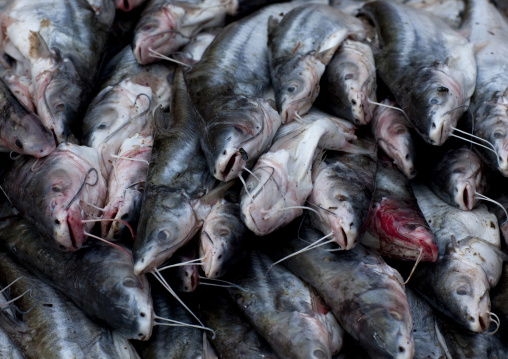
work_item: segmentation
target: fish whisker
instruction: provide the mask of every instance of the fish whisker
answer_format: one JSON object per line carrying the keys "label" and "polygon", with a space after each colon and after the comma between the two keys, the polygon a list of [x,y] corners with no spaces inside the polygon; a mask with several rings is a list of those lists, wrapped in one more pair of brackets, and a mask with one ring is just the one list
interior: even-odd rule
{"label": "fish whisker", "polygon": [[392,109],[397,110],[403,113],[408,123],[411,123],[408,117],[405,112],[405,111],[400,108],[393,106],[384,104],[370,100],[367,96],[366,98],[368,103]]}
{"label": "fish whisker", "polygon": [[204,263],[199,261],[203,261],[206,257],[207,256],[202,256],[204,257],[194,259],[187,261],[179,263],[169,265],[159,268],[158,269],[159,272],[167,269],[176,267],[188,265],[188,264],[203,265]]}
{"label": "fish whisker", "polygon": [[493,322],[496,324],[496,328],[494,331],[490,332],[487,331],[482,334],[489,335],[494,335],[499,330],[501,322],[500,321],[499,317],[494,313],[489,311],[488,313],[491,320]]}
{"label": "fish whisker", "polygon": [[412,276],[415,270],[421,259],[423,253],[423,249],[421,247],[419,250],[419,254],[417,259],[414,265],[410,274],[404,283],[404,285],[408,285],[407,284]]}
{"label": "fish whisker", "polygon": [[133,260],[131,253],[130,253],[124,248],[112,242],[95,235],[92,234],[85,231],[84,230],[84,235],[91,237],[110,245],[122,251],[127,254],[130,259]]}
{"label": "fish whisker", "polygon": [[130,224],[127,222],[121,219],[113,218],[108,219],[106,218],[102,218],[98,219],[92,219],[82,220],[82,223],[102,222],[105,221],[114,221],[122,223],[127,226],[132,236],[133,240],[135,239],[135,235],[133,230]]}
{"label": "fish whisker", "polygon": [[[221,287],[230,288],[236,288],[243,291],[251,293],[253,293],[253,292],[238,285],[225,280],[215,279],[204,277],[200,275],[199,274],[200,284],[201,285],[205,285]],[[226,284],[222,284],[203,282],[202,280],[214,281],[217,282],[221,283],[225,283]]]}
{"label": "fish whisker", "polygon": [[250,198],[251,200],[251,204],[254,200],[254,197],[252,195],[249,191],[246,184],[245,180],[243,178],[241,173],[239,173],[238,177],[242,183],[246,192]]}
{"label": "fish whisker", "polygon": [[177,64],[184,66],[189,67],[190,70],[192,70],[192,66],[188,64],[177,60],[170,57],[164,55],[156,51],[151,48],[149,48],[149,52],[152,56],[152,57],[176,63]]}
{"label": "fish whisker", "polygon": [[[23,155],[18,153],[17,153],[13,151],[12,150],[9,154],[9,158],[12,160],[16,160],[18,159]],[[13,152],[16,155],[14,156],[13,157]]]}
{"label": "fish whisker", "polygon": [[154,315],[154,319],[157,319],[163,321],[170,322],[168,323],[161,323],[155,322],[154,325],[171,326],[180,326],[189,327],[206,330],[211,332],[213,333],[213,337],[211,338],[215,338],[215,332],[214,330],[203,325],[196,325],[182,322],[166,318],[161,317],[156,315]]}
{"label": "fish whisker", "polygon": [[508,222],[508,213],[504,206],[500,203],[486,196],[475,191],[474,193],[475,197],[495,204],[499,206],[504,211],[506,218],[506,220],[505,221],[501,223],[501,226]]}

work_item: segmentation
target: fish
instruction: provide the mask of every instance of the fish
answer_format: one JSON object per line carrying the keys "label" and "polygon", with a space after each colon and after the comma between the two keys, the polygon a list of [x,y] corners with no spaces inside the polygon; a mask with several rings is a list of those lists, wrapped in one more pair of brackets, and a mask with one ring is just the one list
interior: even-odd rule
{"label": "fish", "polygon": [[248,319],[237,306],[225,289],[200,288],[196,294],[209,300],[203,301],[199,304],[201,318],[205,325],[215,329],[215,337],[207,335],[211,342],[220,354],[220,357],[226,359],[277,359],[279,358],[274,351],[266,341],[256,330],[250,323]]}
{"label": "fish", "polygon": [[508,21],[490,1],[466,1],[466,7],[461,31],[468,35],[468,39],[474,46],[478,72],[476,80],[477,85],[471,101],[471,109],[472,115],[466,118],[464,130],[480,138],[479,142],[488,147],[488,149],[478,146],[478,150],[484,162],[504,176],[508,176],[508,140],[506,128],[508,121],[508,75],[503,71],[493,71],[508,66],[508,46],[505,41],[508,34]]}
{"label": "fish", "polygon": [[[177,291],[186,293],[193,292],[196,290],[200,283],[199,265],[197,244],[196,238],[192,238],[191,241],[176,251],[174,255],[165,263],[163,268],[167,266],[169,269],[165,270],[163,276],[172,288]],[[175,266],[172,269],[171,266]]]}
{"label": "fish", "polygon": [[[0,357],[2,358],[21,359],[25,358],[20,350],[9,336],[7,332],[3,329],[0,323]],[[2,292],[8,290],[0,285],[0,307],[1,311],[9,315],[13,316],[13,313],[10,307],[7,303],[7,299]]]}
{"label": "fish", "polygon": [[184,1],[166,0],[151,0],[147,4],[135,28],[132,46],[137,61],[141,64],[148,64],[158,60],[149,50],[153,50],[164,55],[168,56],[190,42],[194,36],[205,29],[225,25],[226,14],[234,14],[236,7],[236,1],[228,0],[223,1],[213,0],[188,0]]}
{"label": "fish", "polygon": [[45,157],[55,150],[56,146],[52,133],[44,125],[38,116],[29,110],[17,99],[9,88],[5,81],[0,78],[0,151],[3,147],[8,151],[13,151],[21,154],[33,156],[37,158]]}
{"label": "fish", "polygon": [[442,145],[452,133],[452,127],[456,127],[459,119],[467,109],[476,84],[476,63],[472,44],[460,34],[451,28],[442,20],[423,11],[389,1],[375,1],[364,4],[361,13],[375,23],[382,48],[375,54],[375,61],[379,77],[387,86],[415,129],[426,142],[436,146]]}
{"label": "fish", "polygon": [[416,153],[413,139],[410,132],[410,125],[404,114],[400,111],[393,108],[398,106],[395,102],[386,98],[381,104],[393,107],[379,106],[374,110],[371,127],[373,136],[374,136],[378,145],[394,162],[401,171],[405,174],[407,178],[411,179],[415,177],[417,173],[415,166],[415,161]]}
{"label": "fish", "polygon": [[431,189],[444,201],[450,205],[455,206],[463,210],[472,210],[478,203],[480,199],[477,194],[482,195],[486,193],[488,181],[487,174],[483,162],[476,152],[468,146],[463,147],[447,151],[435,167],[432,176],[430,184]]}
{"label": "fish", "polygon": [[314,109],[304,116],[301,124],[295,122],[282,126],[279,130],[269,151],[261,155],[246,182],[245,190],[242,190],[240,204],[243,220],[247,227],[257,235],[265,235],[287,224],[303,213],[302,206],[312,190],[313,186],[311,174],[311,167],[318,148],[348,151],[358,151],[357,147],[348,142],[356,139],[354,132],[355,127],[350,123]]}
{"label": "fish", "polygon": [[[287,259],[282,263],[300,278],[311,285],[330,308],[342,328],[350,335],[359,342],[371,358],[413,358],[414,352],[413,323],[403,281],[399,273],[394,269],[386,264],[380,256],[360,245],[348,251],[330,252],[331,244],[304,252]],[[293,234],[272,252],[278,257],[289,255],[305,247],[305,241],[312,242],[322,237],[321,233],[307,226],[302,226],[297,235]]]}
{"label": "fish", "polygon": [[234,264],[242,259],[248,232],[247,228],[241,218],[241,210],[239,200],[239,187],[229,190],[224,197],[214,205],[204,221],[200,236],[199,253],[199,257],[203,258],[201,267],[207,278],[217,278],[223,276]]}
{"label": "fish", "polygon": [[78,142],[73,132],[79,127],[79,119],[93,86],[107,39],[107,33],[112,24],[102,24],[87,0],[51,0],[39,5],[28,0],[16,0],[10,2],[1,18],[1,27],[5,29],[0,46],[3,54],[14,62],[13,66],[18,76],[28,76],[32,82],[30,89],[30,95],[39,116],[46,127],[53,132],[58,144],[68,141]]}
{"label": "fish", "polygon": [[357,125],[365,125],[369,123],[373,117],[374,107],[370,102],[376,102],[376,69],[374,61],[374,56],[371,48],[368,44],[350,39],[346,39],[337,50],[324,72],[320,86],[325,89],[322,93],[321,100],[332,113]]}
{"label": "fish", "polygon": [[13,297],[24,295],[15,303],[21,314],[19,319],[4,312],[0,312],[0,326],[4,328],[18,345],[26,358],[106,358],[126,358],[139,359],[135,349],[129,341],[118,333],[97,324],[89,318],[62,293],[43,282],[14,260],[4,252],[0,252],[0,259],[1,277],[3,283],[11,282],[19,278],[11,287],[11,292]]}
{"label": "fish", "polygon": [[412,191],[411,186],[406,176],[402,173],[391,163],[384,158],[379,158],[376,176],[376,187],[365,225],[366,229],[360,243],[371,248],[381,255],[401,260],[436,262],[438,258],[438,248],[435,237],[418,205],[416,198]]}
{"label": "fish", "polygon": [[463,19],[463,15],[465,8],[465,2],[462,0],[442,1],[438,0],[409,0],[401,2],[406,5],[429,12],[435,16],[439,17],[447,23],[451,27],[454,29],[459,29],[462,23]]}
{"label": "fish", "polygon": [[91,222],[84,222],[84,220],[99,217],[101,208],[106,198],[106,183],[99,170],[98,154],[93,148],[66,143],[62,143],[49,155],[41,159],[26,157],[15,160],[5,174],[2,185],[13,204],[46,240],[54,246],[66,251],[75,251],[82,247],[87,237],[95,223]]}
{"label": "fish", "polygon": [[270,345],[280,358],[330,358],[339,351],[343,343],[342,339],[343,331],[332,314],[321,300],[311,288],[282,266],[271,267],[272,261],[267,255],[260,252],[252,251],[242,271],[237,272],[237,276],[233,277],[236,283],[245,289],[233,288],[228,288],[229,293],[253,325]]}
{"label": "fish", "polygon": [[133,248],[134,268],[136,274],[148,272],[156,268],[171,256],[179,248],[191,239],[201,226],[211,207],[209,203],[201,199],[215,187],[215,180],[210,174],[203,154],[200,148],[197,128],[199,124],[199,115],[191,103],[181,68],[178,68],[174,77],[171,111],[172,123],[169,129],[162,126],[156,130],[150,163],[146,181],[137,233]]}
{"label": "fish", "polygon": [[280,117],[276,110],[274,100],[264,98],[271,87],[267,40],[268,36],[267,23],[269,18],[279,18],[298,4],[287,3],[268,6],[250,15],[230,24],[217,36],[204,53],[202,59],[185,74],[190,96],[201,117],[199,128],[201,139],[201,146],[205,154],[210,171],[217,180],[226,182],[238,177],[244,167],[251,168],[259,156],[268,150],[281,123]]}
{"label": "fish", "polygon": [[309,4],[301,6],[290,11],[277,24],[275,19],[270,21],[268,42],[270,59],[271,77],[274,89],[277,108],[283,124],[293,121],[295,114],[304,115],[311,107],[319,92],[319,81],[336,50],[348,36],[361,41],[365,36],[361,21],[330,6],[321,4]]}
{"label": "fish", "polygon": [[487,211],[486,207],[480,206],[470,211],[464,211],[449,205],[441,200],[426,186],[415,183],[412,187],[420,208],[435,235],[439,249],[439,257],[436,263],[429,264],[425,263],[420,264],[413,274],[414,287],[432,306],[452,319],[459,324],[473,332],[481,333],[487,331],[491,323],[489,290],[497,284],[501,275],[503,258],[498,255],[500,244],[500,235],[496,217]]}
{"label": "fish", "polygon": [[125,224],[119,221],[108,221],[111,220],[123,220],[133,227],[137,222],[141,208],[142,196],[142,191],[145,184],[148,171],[148,167],[152,151],[153,139],[152,135],[144,136],[138,133],[131,137],[125,139],[113,163],[114,167],[113,173],[110,177],[108,183],[108,193],[103,212],[102,219],[108,220],[101,223],[101,234],[107,240],[116,240],[122,237],[127,228]]}
{"label": "fish", "polygon": [[33,273],[50,285],[63,293],[90,318],[117,331],[121,335],[128,339],[146,340],[151,336],[154,319],[153,307],[149,284],[145,276],[138,276],[134,274],[132,260],[129,251],[100,242],[96,242],[92,245],[71,253],[57,251],[45,244],[41,237],[26,221],[20,219],[3,223],[0,232],[2,239],[0,246],[19,262],[23,264]]}
{"label": "fish", "polygon": [[309,212],[309,225],[327,234],[332,233],[332,239],[343,249],[349,250],[358,243],[364,230],[364,223],[369,212],[369,207],[374,194],[377,165],[376,149],[374,141],[368,140],[353,142],[353,145],[364,148],[366,152],[362,153],[350,153],[334,151],[326,151],[323,159],[314,163],[312,169],[312,190],[308,197],[307,202],[313,210]]}

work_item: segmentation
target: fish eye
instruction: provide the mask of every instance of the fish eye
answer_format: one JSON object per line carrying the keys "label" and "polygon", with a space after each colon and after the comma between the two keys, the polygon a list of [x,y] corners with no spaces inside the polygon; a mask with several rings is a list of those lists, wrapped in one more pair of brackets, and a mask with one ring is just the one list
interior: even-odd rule
{"label": "fish eye", "polygon": [[406,128],[403,126],[398,126],[394,128],[394,133],[399,135],[400,134],[404,134],[406,132]]}
{"label": "fish eye", "polygon": [[287,91],[289,92],[293,92],[297,89],[296,88],[295,86],[291,86],[287,88]]}
{"label": "fish eye", "polygon": [[62,190],[62,186],[57,184],[56,184],[52,186],[52,190],[55,192],[61,192]]}
{"label": "fish eye", "polygon": [[23,146],[20,140],[18,139],[16,139],[15,143],[16,147],[21,148],[19,149],[23,149]]}
{"label": "fish eye", "polygon": [[469,289],[465,286],[461,286],[457,288],[456,293],[459,295],[465,295],[469,294]]}
{"label": "fish eye", "polygon": [[65,110],[65,104],[61,103],[55,106],[55,110],[58,112]]}
{"label": "fish eye", "polygon": [[499,139],[504,137],[504,135],[502,131],[498,130],[493,133],[493,138],[495,139]]}
{"label": "fish eye", "polygon": [[135,278],[131,277],[125,277],[122,282],[122,284],[126,287],[130,287],[130,288],[138,286],[137,285],[137,280]]}
{"label": "fish eye", "polygon": [[167,230],[163,230],[158,233],[158,240],[160,241],[164,241],[171,237],[171,233]]}
{"label": "fish eye", "polygon": [[101,129],[102,129],[106,128],[106,124],[102,123],[96,128]]}
{"label": "fish eye", "polygon": [[221,228],[223,229],[219,230],[219,236],[224,237],[228,236],[230,233],[229,229],[225,228]]}
{"label": "fish eye", "polygon": [[399,321],[402,321],[402,315],[398,312],[392,310],[392,311],[389,312],[391,316],[395,319]]}
{"label": "fish eye", "polygon": [[430,99],[430,104],[437,105],[435,104],[440,104],[441,101],[440,98],[436,97],[432,97],[434,98]]}
{"label": "fish eye", "polygon": [[349,73],[344,76],[344,80],[349,80],[354,78],[355,77],[353,73]]}
{"label": "fish eye", "polygon": [[456,168],[451,172],[454,173],[463,173],[465,172],[465,168],[463,167],[458,167],[460,168]]}

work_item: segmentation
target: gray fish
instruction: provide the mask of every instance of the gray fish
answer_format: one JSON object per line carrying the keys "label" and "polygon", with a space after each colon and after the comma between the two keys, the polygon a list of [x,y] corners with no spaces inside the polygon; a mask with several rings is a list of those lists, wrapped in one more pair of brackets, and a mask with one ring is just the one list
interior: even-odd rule
{"label": "gray fish", "polygon": [[378,74],[394,95],[396,101],[407,115],[409,120],[425,141],[434,145],[442,145],[450,135],[458,120],[467,109],[476,84],[476,64],[472,45],[467,40],[441,20],[423,11],[386,1],[375,1],[364,5],[361,12],[374,22],[380,37],[381,49],[375,56]]}
{"label": "gray fish", "polygon": [[[416,177],[416,170],[414,165],[415,155],[414,143],[409,128],[410,126],[404,114],[398,110],[379,105],[374,111],[371,128],[374,136],[378,145],[394,162],[401,171],[410,179]],[[395,102],[385,99],[382,104],[394,107],[397,106]]]}
{"label": "gray fish", "polygon": [[13,65],[18,76],[27,76],[32,81],[31,98],[43,123],[53,132],[58,143],[73,140],[72,130],[77,124],[77,120],[95,79],[107,38],[107,32],[111,25],[101,23],[95,12],[86,0],[52,0],[41,3],[35,3],[29,0],[16,0],[10,2],[1,19],[1,25],[5,30],[1,46],[4,54],[16,60]]}
{"label": "gray fish", "polygon": [[217,349],[222,359],[277,359],[279,358],[267,342],[254,328],[249,321],[230,297],[226,290],[222,289],[208,289],[199,288],[198,295],[208,299],[200,302],[199,306],[202,321],[207,325],[215,330],[215,338],[209,335],[210,340]]}
{"label": "gray fish", "polygon": [[127,252],[103,243],[95,243],[91,246],[72,253],[58,252],[44,244],[40,237],[26,222],[18,220],[2,226],[0,233],[2,239],[0,245],[19,261],[23,263],[34,273],[49,284],[63,292],[68,297],[86,314],[91,318],[106,324],[117,331],[126,338],[142,340],[148,339],[151,335],[153,323],[153,308],[149,285],[145,276],[136,276],[133,271],[132,259]]}
{"label": "gray fish", "polygon": [[361,41],[365,35],[361,21],[334,8],[327,5],[317,4],[310,4],[301,6],[287,13],[278,24],[273,19],[270,24],[269,37],[271,76],[274,88],[277,107],[283,123],[288,123],[292,121],[296,114],[303,115],[310,109],[319,92],[319,82],[326,66],[341,43],[349,36]]}
{"label": "gray fish", "polygon": [[28,290],[32,290],[15,302],[21,313],[21,321],[3,312],[0,312],[0,326],[4,328],[18,345],[27,359],[42,359],[93,358],[97,359],[108,358],[130,358],[135,359],[139,357],[129,341],[117,333],[100,326],[90,319],[63,294],[40,280],[3,252],[0,255],[0,278],[3,283],[8,283],[22,277],[11,286],[11,294],[13,298],[23,294]]}
{"label": "gray fish", "polygon": [[435,235],[439,249],[439,257],[436,263],[430,264],[424,263],[419,265],[414,274],[412,279],[415,289],[437,309],[471,331],[480,333],[488,330],[491,321],[489,289],[497,284],[501,275],[502,267],[502,259],[498,253],[500,246],[500,236],[496,216],[488,212],[484,206],[480,206],[470,211],[463,211],[447,204],[441,200],[427,187],[420,184],[414,184],[412,188],[416,196],[421,210]]}
{"label": "gray fish", "polygon": [[444,201],[450,205],[455,206],[463,210],[471,210],[478,204],[479,200],[477,193],[483,195],[487,189],[487,179],[483,162],[474,150],[470,149],[468,145],[460,148],[451,150],[445,153],[434,169],[430,185],[433,191]]}
{"label": "gray fish", "polygon": [[[334,253],[328,251],[332,246],[325,246],[307,251],[284,261],[288,268],[313,287],[329,306],[343,329],[357,340],[372,358],[414,358],[414,343],[412,334],[413,324],[409,306],[404,289],[404,283],[399,273],[387,265],[380,256],[359,245],[353,249]],[[294,236],[284,247],[277,250],[278,255],[286,256],[306,247],[305,242]],[[299,232],[299,238],[312,242],[322,237],[321,233],[303,226]]]}
{"label": "gray fish", "polygon": [[281,123],[280,117],[273,107],[273,102],[263,98],[271,86],[267,42],[268,36],[267,23],[269,18],[281,18],[285,12],[297,6],[296,4],[279,4],[266,7],[251,15],[230,24],[217,36],[204,53],[200,62],[194,65],[186,75],[190,95],[202,118],[200,125],[201,139],[201,146],[205,154],[211,173],[220,181],[228,181],[237,177],[244,167],[252,167],[260,154],[266,152],[271,144],[277,130]]}
{"label": "gray fish", "polygon": [[47,156],[56,149],[55,141],[51,132],[46,128],[37,115],[27,109],[14,95],[8,87],[4,80],[0,79],[0,150],[4,147],[8,150],[23,154],[30,155],[38,158]]}
{"label": "gray fish", "polygon": [[7,171],[2,183],[4,189],[16,208],[23,214],[28,222],[32,225],[50,242],[67,251],[74,251],[80,248],[87,238],[85,231],[90,233],[95,223],[83,221],[91,218],[95,219],[99,217],[100,213],[99,209],[103,206],[106,198],[106,183],[99,171],[98,153],[95,149],[84,146],[79,146],[68,143],[62,143],[48,156],[42,159],[36,159],[26,156],[15,161]]}
{"label": "gray fish", "polygon": [[320,359],[330,358],[339,351],[342,346],[343,331],[332,314],[321,300],[310,287],[285,268],[281,266],[270,267],[273,262],[267,255],[253,251],[250,255],[242,273],[238,272],[234,278],[234,282],[245,289],[229,288],[230,294],[258,331],[272,347],[280,358],[288,359],[305,358]]}
{"label": "gray fish", "polygon": [[334,114],[357,125],[364,125],[370,122],[373,116],[374,106],[370,101],[376,101],[376,79],[374,57],[371,47],[367,44],[349,39],[346,39],[335,53],[332,59],[328,65],[323,75],[321,86],[325,89],[323,97],[326,104]]}
{"label": "gray fish", "polygon": [[325,152],[323,160],[315,163],[312,169],[312,191],[307,199],[309,206],[317,211],[309,211],[310,225],[326,234],[333,233],[332,237],[341,248],[349,250],[357,244],[363,232],[364,223],[367,217],[374,192],[377,166],[377,150],[373,141],[365,141],[361,143],[369,152],[361,154],[330,151]]}
{"label": "gray fish", "polygon": [[471,101],[471,109],[474,117],[468,117],[467,130],[482,139],[478,142],[491,148],[491,151],[479,146],[478,149],[484,161],[493,168],[498,170],[504,176],[508,176],[508,73],[498,70],[508,67],[508,45],[506,41],[508,34],[508,20],[489,0],[468,0],[465,12],[464,22],[460,30],[471,35],[467,36],[474,47],[478,71],[476,89]]}
{"label": "gray fish", "polygon": [[202,197],[208,193],[213,188],[215,181],[208,171],[205,159],[200,149],[197,129],[199,119],[199,115],[191,103],[184,79],[182,70],[178,68],[174,79],[171,110],[172,122],[170,129],[158,129],[154,137],[154,142],[147,180],[145,187],[137,235],[133,248],[134,266],[136,274],[148,272],[156,268],[172,255],[176,250],[190,240],[199,229],[210,209],[210,205],[202,201]]}

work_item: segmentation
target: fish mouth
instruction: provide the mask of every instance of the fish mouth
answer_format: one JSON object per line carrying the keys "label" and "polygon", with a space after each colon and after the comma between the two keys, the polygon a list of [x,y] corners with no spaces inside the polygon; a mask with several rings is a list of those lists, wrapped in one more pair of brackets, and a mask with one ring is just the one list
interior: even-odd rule
{"label": "fish mouth", "polygon": [[431,126],[428,137],[428,142],[433,145],[440,146],[447,140],[451,133],[451,125],[449,121],[439,121],[439,122],[432,118],[431,122]]}
{"label": "fish mouth", "polygon": [[282,124],[286,124],[292,122],[297,115],[307,114],[312,105],[312,101],[308,98],[301,98],[303,99],[294,100],[290,102],[286,99],[282,100],[280,115],[281,116]]}
{"label": "fish mouth", "polygon": [[225,149],[223,153],[222,159],[217,162],[215,173],[215,177],[220,181],[227,182],[233,179],[238,177],[243,168],[246,164],[246,162],[238,151],[234,151],[230,156],[227,155],[233,151]]}
{"label": "fish mouth", "polygon": [[461,210],[465,210],[469,211],[473,209],[473,208],[476,203],[475,196],[475,188],[468,181],[462,186],[464,187],[459,186],[455,200]]}

